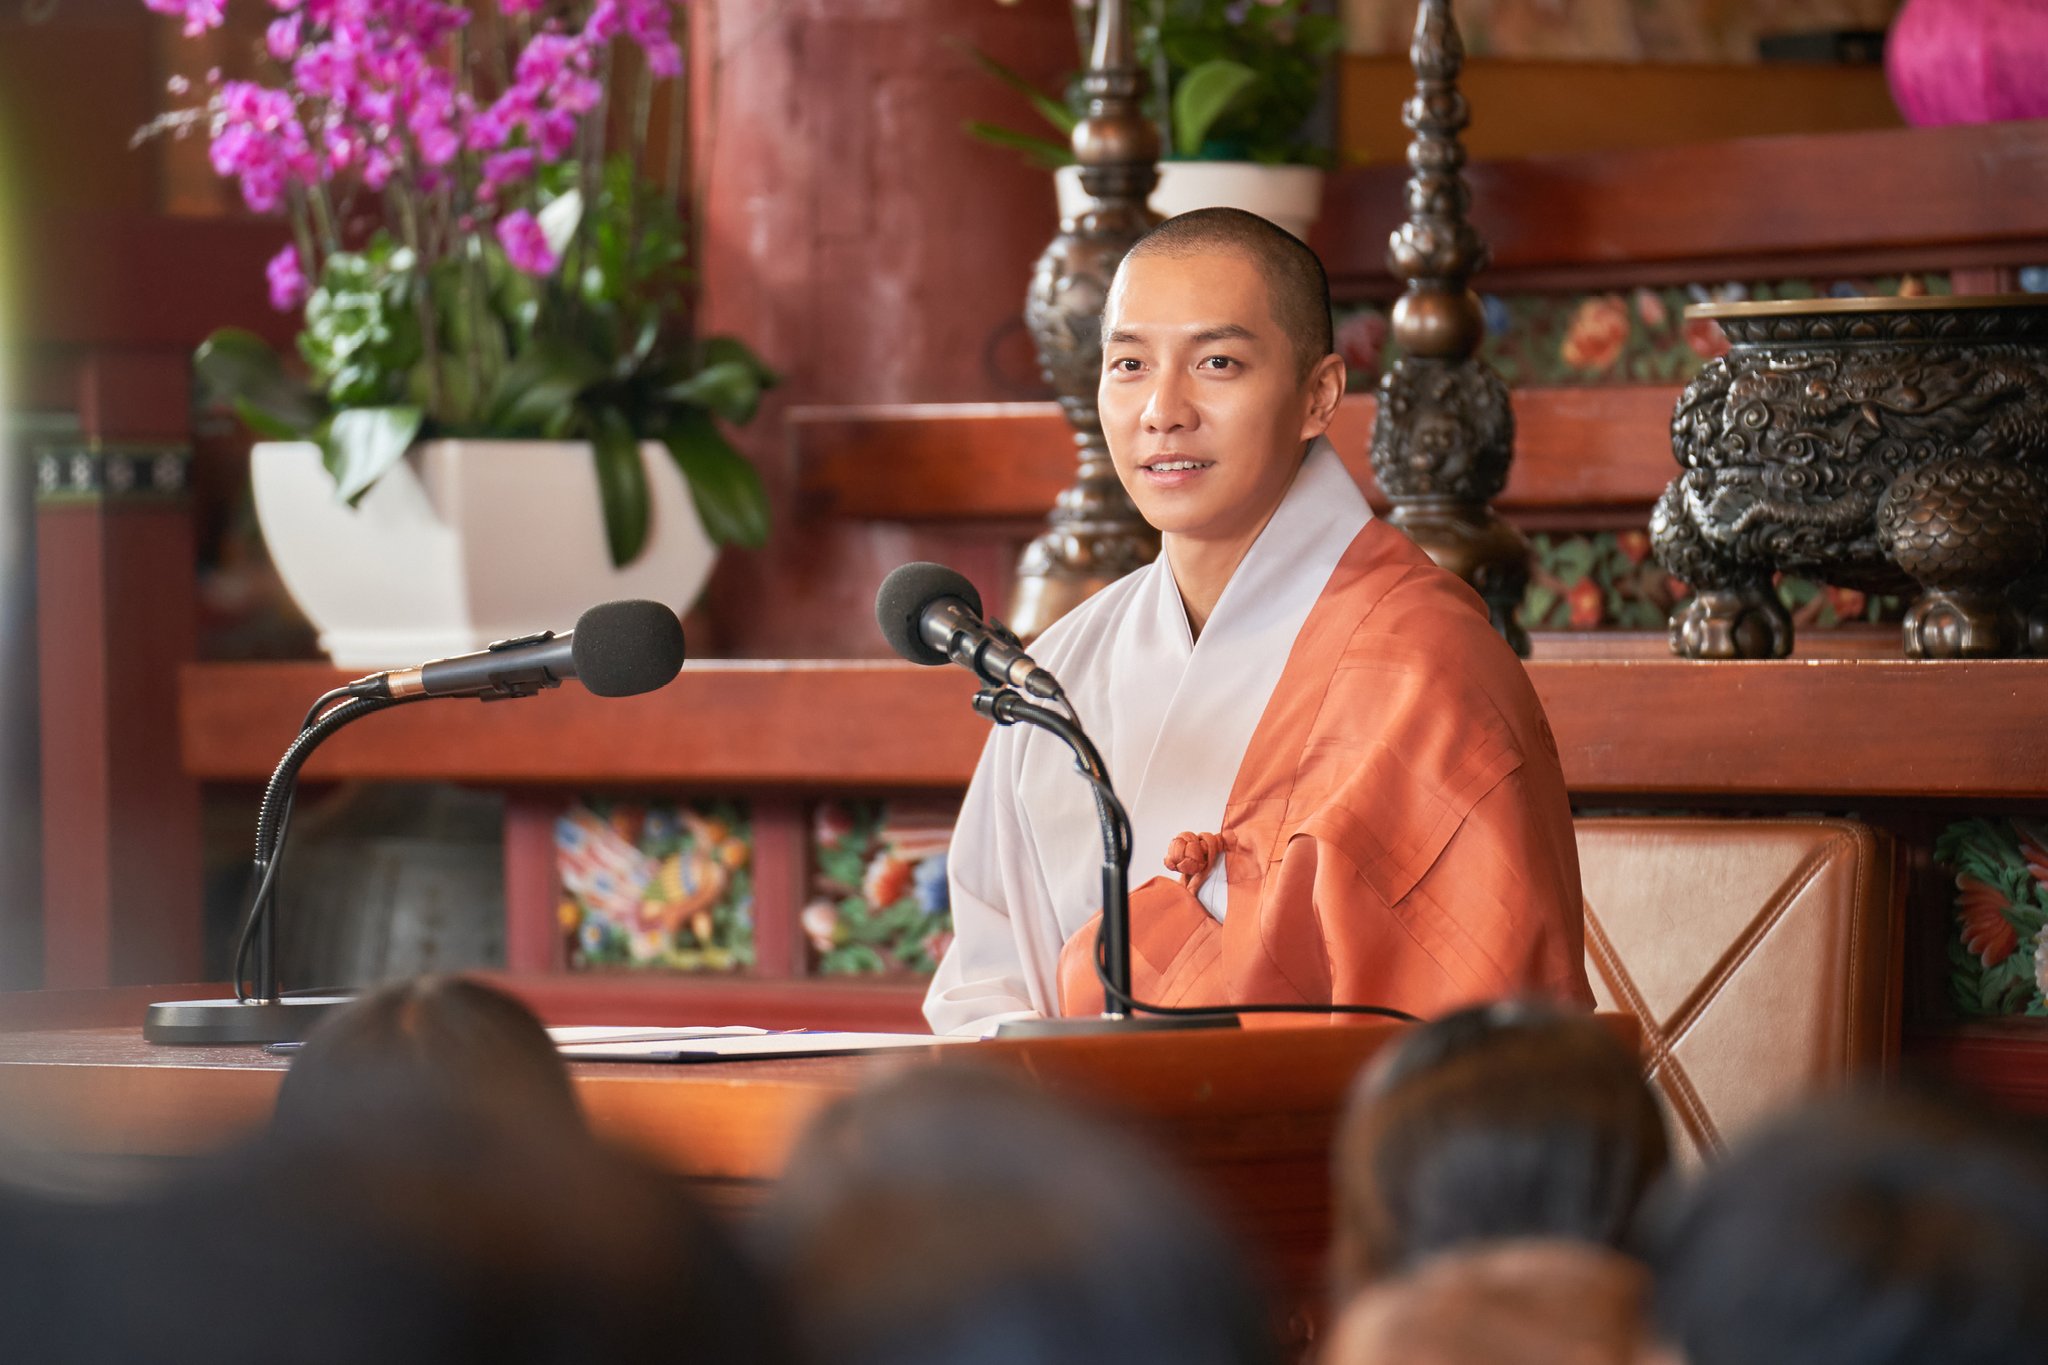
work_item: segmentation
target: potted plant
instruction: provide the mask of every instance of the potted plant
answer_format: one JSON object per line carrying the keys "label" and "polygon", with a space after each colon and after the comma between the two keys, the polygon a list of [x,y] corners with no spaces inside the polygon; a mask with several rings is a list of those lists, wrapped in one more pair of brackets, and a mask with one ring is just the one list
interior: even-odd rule
{"label": "potted plant", "polygon": [[[1333,158],[1313,133],[1330,63],[1343,45],[1343,27],[1320,0],[1132,0],[1140,60],[1149,71],[1148,109],[1159,126],[1166,155],[1151,205],[1165,216],[1214,205],[1255,211],[1306,239],[1319,208],[1323,171]],[[968,126],[975,136],[1014,149],[1054,172],[1061,218],[1078,215],[1088,201],[1066,140],[1085,109],[1077,70],[1056,99],[987,53],[974,56],[993,75],[1023,92],[1061,139],[1025,134],[980,121]],[[1085,55],[1096,0],[1072,0],[1077,37]]]}
{"label": "potted plant", "polygon": [[[294,368],[250,333],[228,330],[210,337],[195,358],[201,382],[265,439],[251,458],[257,513],[277,568],[338,664],[367,668],[401,664],[564,623],[603,597],[648,596],[686,609],[708,575],[717,543],[760,544],[767,524],[759,476],[720,433],[720,422],[747,422],[773,375],[737,340],[691,335],[687,228],[681,215],[684,139],[681,75],[678,0],[485,0],[473,10],[444,0],[274,0],[265,46],[276,83],[214,78],[205,107],[169,121],[207,125],[216,172],[236,180],[250,209],[289,217],[292,241],[268,265],[272,304],[302,313]],[[221,24],[224,0],[145,0],[151,9],[183,15],[188,37]],[[652,128],[660,92],[671,115]]]}

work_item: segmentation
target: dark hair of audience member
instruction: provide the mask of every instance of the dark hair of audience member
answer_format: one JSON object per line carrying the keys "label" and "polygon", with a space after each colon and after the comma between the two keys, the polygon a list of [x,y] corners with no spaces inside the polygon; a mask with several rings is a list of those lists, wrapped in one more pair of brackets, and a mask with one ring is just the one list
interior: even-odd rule
{"label": "dark hair of audience member", "polygon": [[154,1365],[394,1365],[690,1362],[779,1365],[791,1359],[781,1314],[731,1236],[701,1209],[680,1178],[599,1141],[580,1120],[566,1072],[536,1019],[516,1001],[476,982],[412,982],[378,991],[327,1023],[299,1057],[281,1092],[276,1124],[258,1144],[196,1165],[156,1194],[73,1221],[74,1264],[88,1269],[51,1284],[51,1307],[19,1320],[27,1340],[59,1343],[58,1359],[92,1364],[148,1360]]}
{"label": "dark hair of audience member", "polygon": [[1266,285],[1270,311],[1294,345],[1299,373],[1305,379],[1317,362],[1334,351],[1332,306],[1326,270],[1314,251],[1290,233],[1261,216],[1236,208],[1218,207],[1191,211],[1165,220],[1138,239],[1123,258],[1127,261],[1153,256],[1184,257],[1217,252],[1235,252],[1249,259],[1258,269]]}
{"label": "dark hair of audience member", "polygon": [[355,1146],[394,1140],[417,1147],[427,1141],[473,1142],[481,1134],[530,1134],[543,1129],[582,1134],[583,1123],[569,1075],[542,1023],[525,1005],[502,991],[461,977],[422,977],[388,985],[370,993],[323,1021],[293,1062],[278,1095],[272,1132],[293,1143],[343,1140]]}
{"label": "dark hair of audience member", "polygon": [[1004,1076],[972,1065],[911,1069],[826,1110],[798,1145],[762,1228],[768,1266],[787,1287],[803,1344],[834,1365],[1102,1365],[1155,1361],[1186,1365],[1249,1365],[1276,1360],[1274,1321],[1228,1239],[1155,1154],[1118,1129],[1078,1114]]}
{"label": "dark hair of audience member", "polygon": [[1339,1136],[1335,1163],[1336,1205],[1333,1268],[1337,1291],[1344,1296],[1379,1276],[1403,1271],[1444,1250],[1508,1238],[1571,1238],[1614,1247],[1626,1246],[1641,1201],[1669,1162],[1664,1119],[1634,1054],[1600,1021],[1546,1004],[1507,1002],[1459,1011],[1421,1026],[1397,1043],[1360,1077]]}
{"label": "dark hair of audience member", "polygon": [[1656,1318],[1665,1342],[1691,1365],[1986,1365],[2048,1360],[2048,1131],[1959,1097],[1917,1093],[1856,1093],[1835,1098],[1784,1119],[1733,1150],[1651,1222]]}
{"label": "dark hair of audience member", "polygon": [[1406,1274],[1374,1283],[1356,1297],[1342,1315],[1321,1360],[1325,1365],[1635,1365],[1645,1355],[1648,1272],[1638,1260],[1590,1243],[1562,1240],[1510,1240],[1442,1253]]}

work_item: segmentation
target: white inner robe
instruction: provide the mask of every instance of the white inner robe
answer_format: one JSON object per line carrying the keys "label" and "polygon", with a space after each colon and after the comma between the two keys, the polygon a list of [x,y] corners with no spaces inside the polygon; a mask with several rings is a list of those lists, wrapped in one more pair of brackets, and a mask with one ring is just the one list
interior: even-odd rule
{"label": "white inner robe", "polygon": [[[1165,556],[1104,590],[1049,628],[1033,646],[1034,657],[1059,678],[1083,728],[1100,750],[1133,825],[1132,887],[1163,873],[1167,846],[1181,832],[1218,832],[1243,756],[1305,620],[1343,554],[1372,516],[1363,496],[1326,439],[1316,441],[1280,506],[1234,573],[1197,641]],[[1100,910],[1102,848],[1093,795],[1058,738],[1020,725],[992,733],[964,801],[948,857],[955,939],[928,991],[924,1012],[936,1033],[983,1033],[1007,1019],[1058,1014],[1058,961],[1064,943]],[[1198,900],[1220,921],[1226,908],[1227,881],[1220,859],[1198,890]]]}

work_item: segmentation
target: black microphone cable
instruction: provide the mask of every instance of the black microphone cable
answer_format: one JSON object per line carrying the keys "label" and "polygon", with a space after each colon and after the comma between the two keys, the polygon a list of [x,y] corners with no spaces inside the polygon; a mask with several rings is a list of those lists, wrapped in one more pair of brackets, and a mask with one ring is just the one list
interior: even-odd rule
{"label": "black microphone cable", "polygon": [[[1113,984],[1108,970],[1106,938],[1108,909],[1105,905],[1097,920],[1094,956],[1095,971],[1110,1009],[1130,1014],[1140,1013],[1172,1017],[1210,1017],[1239,1014],[1361,1015],[1419,1024],[1420,1017],[1393,1007],[1365,1004],[1259,1002],[1205,1006],[1171,1006],[1145,1001]],[[1097,805],[1105,846],[1124,868],[1126,884],[1132,852],[1132,835],[1128,813],[1110,783],[1108,774],[1087,763],[1076,747],[1076,769],[1089,782]],[[1047,708],[1008,688],[989,689],[976,696],[976,709],[1000,724],[1028,723],[1054,734],[1075,748],[1059,726],[1045,724]],[[1007,694],[1010,700],[998,705],[994,694]]]}

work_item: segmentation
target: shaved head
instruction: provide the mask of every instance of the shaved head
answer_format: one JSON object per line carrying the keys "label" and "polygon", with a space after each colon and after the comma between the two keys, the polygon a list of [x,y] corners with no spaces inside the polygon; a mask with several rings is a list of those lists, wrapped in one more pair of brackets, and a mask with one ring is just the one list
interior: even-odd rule
{"label": "shaved head", "polygon": [[1147,257],[1177,258],[1232,251],[1251,260],[1266,284],[1271,314],[1290,339],[1301,375],[1305,378],[1317,362],[1334,351],[1330,296],[1326,272],[1317,255],[1296,237],[1261,216],[1233,208],[1205,208],[1169,218],[1140,238],[1125,255],[1126,262]]}

